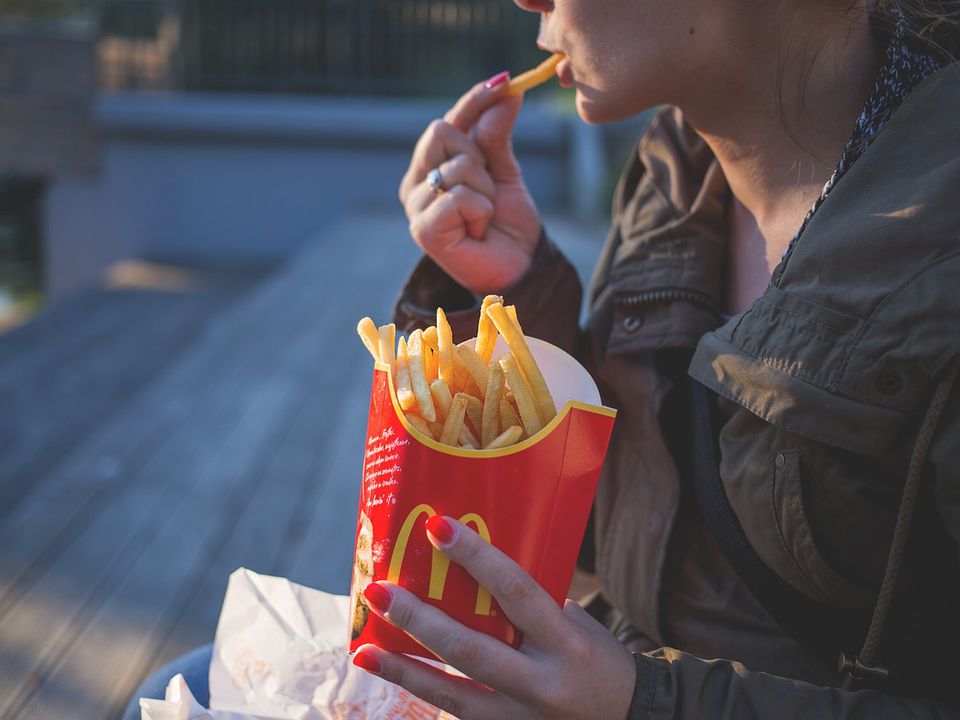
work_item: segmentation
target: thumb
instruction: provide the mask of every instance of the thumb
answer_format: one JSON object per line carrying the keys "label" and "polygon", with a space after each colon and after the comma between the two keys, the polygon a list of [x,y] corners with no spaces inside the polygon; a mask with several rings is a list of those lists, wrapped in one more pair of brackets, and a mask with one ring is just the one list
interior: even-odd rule
{"label": "thumb", "polygon": [[495,183],[516,181],[520,176],[520,169],[513,151],[512,138],[513,130],[523,102],[523,95],[518,96],[505,96],[502,100],[485,111],[480,117],[475,126],[475,142],[488,160],[488,171]]}

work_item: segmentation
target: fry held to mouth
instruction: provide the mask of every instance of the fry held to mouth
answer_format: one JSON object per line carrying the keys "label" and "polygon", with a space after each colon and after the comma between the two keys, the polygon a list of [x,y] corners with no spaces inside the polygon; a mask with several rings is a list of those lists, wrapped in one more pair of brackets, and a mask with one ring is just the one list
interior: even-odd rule
{"label": "fry held to mouth", "polygon": [[523,73],[510,81],[509,85],[508,94],[512,96],[519,95],[544,83],[556,75],[556,70],[558,63],[566,57],[563,53],[555,53],[535,68]]}

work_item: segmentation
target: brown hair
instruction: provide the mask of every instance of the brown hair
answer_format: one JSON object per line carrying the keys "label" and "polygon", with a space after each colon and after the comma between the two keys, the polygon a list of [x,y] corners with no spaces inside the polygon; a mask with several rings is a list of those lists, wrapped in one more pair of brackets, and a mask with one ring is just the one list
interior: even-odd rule
{"label": "brown hair", "polygon": [[915,39],[946,59],[955,60],[960,57],[960,0],[877,0],[876,5],[879,10],[899,9],[904,15],[909,30]]}

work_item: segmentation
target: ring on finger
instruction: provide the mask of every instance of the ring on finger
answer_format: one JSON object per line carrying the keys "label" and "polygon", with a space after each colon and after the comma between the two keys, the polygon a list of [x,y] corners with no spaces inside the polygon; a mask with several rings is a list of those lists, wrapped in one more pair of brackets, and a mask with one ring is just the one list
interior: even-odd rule
{"label": "ring on finger", "polygon": [[427,174],[426,179],[427,186],[436,194],[439,195],[443,193],[445,189],[443,186],[443,178],[439,167],[433,169]]}

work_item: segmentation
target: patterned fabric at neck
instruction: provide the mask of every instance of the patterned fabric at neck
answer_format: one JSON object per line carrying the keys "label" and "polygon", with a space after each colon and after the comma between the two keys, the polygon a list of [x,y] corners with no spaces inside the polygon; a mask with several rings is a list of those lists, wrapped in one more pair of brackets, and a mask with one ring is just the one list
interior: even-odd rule
{"label": "patterned fabric at neck", "polygon": [[882,32],[881,27],[891,28],[884,64],[861,112],[856,121],[853,132],[846,145],[835,169],[789,245],[772,278],[773,283],[777,282],[795,245],[803,233],[811,219],[831,191],[854,163],[867,149],[902,102],[922,81],[942,68],[944,64],[918,43],[909,41],[906,19],[898,8],[893,8],[888,15],[875,14],[871,21],[875,35]]}

